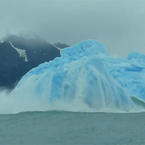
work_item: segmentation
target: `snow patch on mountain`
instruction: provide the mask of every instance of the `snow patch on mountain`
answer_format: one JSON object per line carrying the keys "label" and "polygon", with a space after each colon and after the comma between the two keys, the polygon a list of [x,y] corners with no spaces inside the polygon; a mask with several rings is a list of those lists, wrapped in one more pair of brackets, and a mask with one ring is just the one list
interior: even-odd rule
{"label": "snow patch on mountain", "polygon": [[14,48],[19,55],[19,56],[23,58],[25,62],[28,62],[28,58],[27,55],[26,50],[25,50],[15,47],[13,43],[9,41],[9,45],[10,44],[12,48]]}

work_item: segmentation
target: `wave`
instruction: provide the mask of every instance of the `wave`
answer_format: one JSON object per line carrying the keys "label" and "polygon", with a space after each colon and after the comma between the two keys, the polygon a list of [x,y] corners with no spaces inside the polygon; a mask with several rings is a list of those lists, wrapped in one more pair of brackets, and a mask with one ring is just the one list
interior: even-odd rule
{"label": "wave", "polygon": [[[8,94],[4,91],[0,93],[0,101],[1,99],[0,106],[0,114],[16,114],[22,112],[28,112],[43,111],[41,112],[48,111],[55,111],[80,112],[94,113],[96,112],[115,113],[136,113],[145,112],[145,102],[135,97],[131,97],[131,100],[136,104],[133,109],[127,110],[115,108],[111,108],[105,107],[100,109],[89,106],[87,103],[85,105],[84,100],[76,100],[72,102],[67,102],[63,100],[56,101],[52,103],[53,102],[45,102],[39,99],[35,98],[34,98],[31,96],[25,95],[25,92],[22,93],[24,94],[20,96],[17,94],[14,95]],[[30,91],[29,93],[31,94]]]}

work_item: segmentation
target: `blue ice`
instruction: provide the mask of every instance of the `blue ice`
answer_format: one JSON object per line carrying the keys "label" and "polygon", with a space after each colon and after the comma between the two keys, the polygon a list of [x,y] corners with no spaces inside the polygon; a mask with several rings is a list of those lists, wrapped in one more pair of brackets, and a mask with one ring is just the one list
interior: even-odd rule
{"label": "blue ice", "polygon": [[46,62],[31,70],[21,79],[16,88],[13,92],[25,92],[29,96],[44,102],[49,105],[54,106],[58,103],[59,105],[67,107],[71,105],[72,108],[81,108],[81,106],[85,106],[90,109],[97,111],[112,110],[128,111],[136,109],[136,105],[129,96],[134,96],[140,99],[145,100],[145,55],[135,52],[130,54],[125,58],[115,58],[109,55],[108,51],[103,45],[98,42],[94,40],[88,40],[79,43],[71,47],[66,48],[61,50],[61,57],[56,58],[50,62]]}

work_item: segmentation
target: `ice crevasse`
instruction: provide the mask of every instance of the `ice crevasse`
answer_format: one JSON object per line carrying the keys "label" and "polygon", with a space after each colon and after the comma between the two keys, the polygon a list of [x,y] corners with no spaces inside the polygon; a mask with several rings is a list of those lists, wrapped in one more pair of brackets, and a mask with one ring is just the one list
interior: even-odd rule
{"label": "ice crevasse", "polygon": [[[84,111],[88,110],[97,111],[133,111],[137,110],[142,107],[145,100],[145,55],[138,53],[131,53],[125,58],[115,58],[109,55],[108,51],[103,45],[98,42],[94,40],[88,40],[79,43],[71,47],[66,48],[61,50],[61,57],[56,58],[50,62],[46,62],[33,69],[23,76],[23,77],[18,84],[12,94],[21,94],[23,93],[32,100],[37,100],[41,103],[45,103],[47,107],[54,110],[57,109],[71,111]],[[131,97],[131,95],[135,97],[136,103]]]}

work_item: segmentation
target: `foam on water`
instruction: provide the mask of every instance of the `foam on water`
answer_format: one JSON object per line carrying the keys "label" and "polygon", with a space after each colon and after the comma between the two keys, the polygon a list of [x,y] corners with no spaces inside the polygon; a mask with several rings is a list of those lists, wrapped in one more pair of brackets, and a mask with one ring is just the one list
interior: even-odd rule
{"label": "foam on water", "polygon": [[108,54],[107,49],[101,44],[94,40],[89,40],[87,41],[81,42],[71,47],[66,48],[61,51],[61,57],[54,59],[53,61],[44,63],[35,68],[34,68],[25,75],[18,84],[14,91],[11,93],[7,102],[11,102],[11,111],[15,112],[24,111],[54,110],[77,111],[90,112],[90,111],[113,112],[129,112],[142,111],[143,107],[138,105],[132,100],[130,96],[134,96],[138,99],[144,103],[145,99],[145,55],[137,53],[133,53],[129,54],[127,58],[114,58]]}

